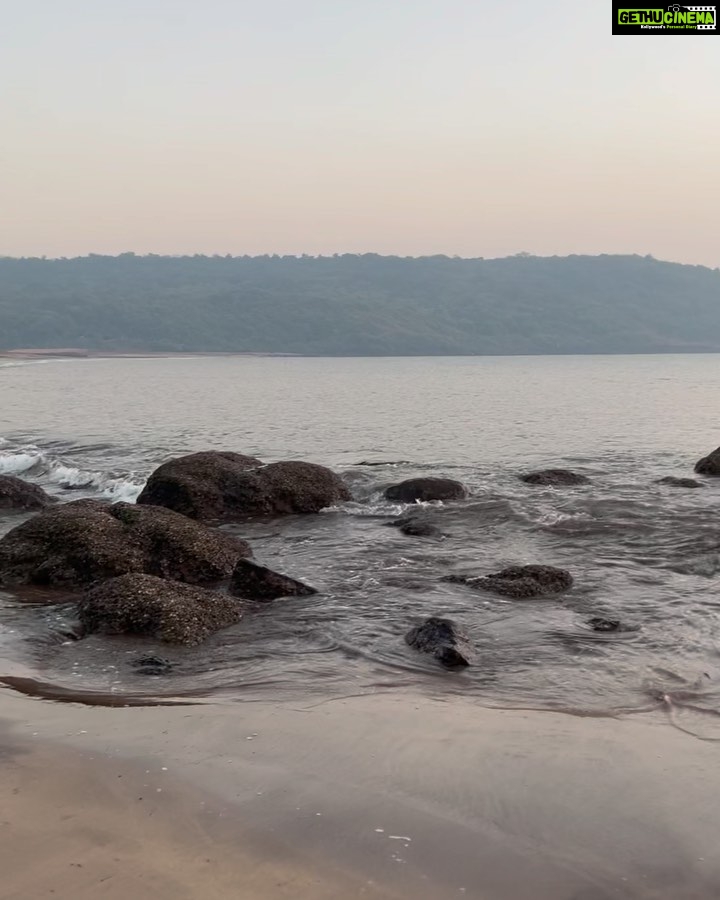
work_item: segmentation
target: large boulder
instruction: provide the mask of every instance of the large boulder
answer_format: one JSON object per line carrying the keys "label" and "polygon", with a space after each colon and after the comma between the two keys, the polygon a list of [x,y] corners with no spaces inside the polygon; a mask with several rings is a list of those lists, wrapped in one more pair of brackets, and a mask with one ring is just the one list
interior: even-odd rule
{"label": "large boulder", "polygon": [[720,477],[720,446],[713,452],[699,460],[694,467],[694,471],[699,474],[716,477]]}
{"label": "large boulder", "polygon": [[237,454],[208,452],[195,454],[166,463],[152,474],[138,500],[138,504],[152,504],[167,507],[194,518],[205,520],[226,520],[252,515],[280,515],[296,513],[315,513],[326,507],[353,499],[348,488],[338,475],[322,466],[300,461],[286,461],[263,465],[259,460]]}
{"label": "large boulder", "polygon": [[691,478],[670,476],[666,476],[657,480],[656,483],[673,487],[692,489],[703,487],[703,483]]}
{"label": "large boulder", "polygon": [[571,486],[582,485],[590,483],[590,479],[586,476],[566,469],[558,468],[552,468],[543,470],[534,471],[521,476],[521,480],[529,484],[547,486]]}
{"label": "large boulder", "polygon": [[447,667],[469,667],[472,656],[472,649],[465,635],[460,632],[454,622],[448,619],[436,617],[430,617],[421,624],[412,628],[405,636],[406,643],[418,651],[430,654],[442,664]]}
{"label": "large boulder", "polygon": [[444,580],[463,584],[476,589],[492,592],[517,599],[525,599],[547,594],[558,593],[569,589],[573,583],[573,578],[568,571],[551,566],[537,565],[528,565],[524,566],[513,566],[487,576],[469,577],[458,575],[447,576]]}
{"label": "large boulder", "polygon": [[189,583],[210,583],[229,576],[239,558],[253,555],[249,545],[238,538],[212,529],[167,509],[121,503],[109,505],[93,500],[80,500],[49,509],[13,529],[0,540],[0,585],[32,584],[73,588],[129,573],[145,573]]}
{"label": "large boulder", "polygon": [[342,478],[328,468],[315,464],[299,461],[282,461],[264,466],[256,472],[264,496],[263,505],[265,511],[271,514],[316,513],[323,509],[336,504],[352,500],[352,495]]}
{"label": "large boulder", "polygon": [[281,597],[294,596],[308,596],[317,593],[316,589],[292,578],[281,574],[247,559],[240,559],[236,565],[231,578],[230,591],[233,595],[256,601],[270,601]]}
{"label": "large boulder", "polygon": [[44,509],[56,501],[39,486],[10,475],[0,475],[0,510],[6,510],[10,509],[31,511]]}
{"label": "large boulder", "polygon": [[199,643],[216,631],[234,624],[242,618],[242,608],[237,600],[205,589],[144,574],[127,574],[106,581],[90,590],[79,603],[78,614],[84,634],[96,633],[146,635],[162,641],[191,645]]}
{"label": "large boulder", "polygon": [[174,459],[162,465],[152,473],[138,499],[138,503],[165,507],[193,518],[202,519],[221,519],[243,504],[245,492],[244,483],[239,477],[249,470],[262,465],[261,460],[229,451],[208,451],[188,455]]}
{"label": "large boulder", "polygon": [[463,484],[452,479],[429,477],[420,477],[406,480],[387,488],[384,495],[386,499],[392,502],[406,503],[440,501],[451,501],[465,499],[468,495],[467,490]]}

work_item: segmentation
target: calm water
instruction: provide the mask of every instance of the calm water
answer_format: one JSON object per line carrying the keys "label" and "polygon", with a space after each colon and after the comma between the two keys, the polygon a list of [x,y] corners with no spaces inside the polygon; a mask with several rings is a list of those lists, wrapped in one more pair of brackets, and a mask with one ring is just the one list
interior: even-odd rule
{"label": "calm water", "polygon": [[[169,457],[199,449],[232,449],[271,461],[299,457],[341,470],[355,494],[355,503],[314,516],[260,522],[237,530],[252,542],[257,559],[320,587],[320,596],[279,602],[190,651],[127,639],[93,638],[66,644],[56,631],[72,617],[72,608],[34,605],[0,593],[1,675],[23,675],[70,689],[136,694],[197,694],[241,699],[294,695],[314,702],[326,696],[402,688],[439,695],[470,694],[487,704],[561,708],[592,713],[664,705],[677,721],[704,735],[719,734],[720,616],[720,482],[687,491],[653,484],[662,475],[692,475],[693,462],[720,443],[720,356],[689,356],[400,359],[195,358],[0,364],[0,471],[20,474],[67,498],[96,495],[132,501],[150,470]],[[411,538],[383,525],[403,509],[380,500],[384,486],[418,473],[453,476],[469,485],[471,500],[432,510],[445,539]],[[575,589],[560,599],[511,602],[440,581],[450,571],[485,573],[509,564],[534,562],[564,566],[576,577]],[[419,617],[448,614],[462,624],[478,648],[478,666],[459,674],[443,671],[404,645],[403,634]],[[593,477],[592,486],[572,489],[533,488],[517,480],[518,472],[545,465],[567,465]],[[166,678],[138,677],[130,665],[140,652],[159,652],[177,664]],[[611,636],[591,632],[585,621],[595,615],[621,619],[635,630]],[[5,531],[22,518],[4,516],[0,529]]]}

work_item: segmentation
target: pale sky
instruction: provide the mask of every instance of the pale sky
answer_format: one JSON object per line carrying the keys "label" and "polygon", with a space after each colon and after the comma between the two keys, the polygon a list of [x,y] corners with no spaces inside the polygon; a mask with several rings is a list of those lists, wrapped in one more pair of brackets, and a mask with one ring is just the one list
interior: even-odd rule
{"label": "pale sky", "polygon": [[720,36],[612,37],[609,0],[252,0],[0,0],[0,255],[83,255],[87,253],[377,253],[501,256],[523,251],[541,255],[577,253],[652,253],[655,257],[720,267]]}

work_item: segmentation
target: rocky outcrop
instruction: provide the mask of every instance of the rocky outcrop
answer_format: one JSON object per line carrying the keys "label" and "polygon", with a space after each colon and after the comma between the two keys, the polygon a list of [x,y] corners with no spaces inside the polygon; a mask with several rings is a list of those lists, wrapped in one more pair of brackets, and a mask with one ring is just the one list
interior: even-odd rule
{"label": "rocky outcrop", "polygon": [[430,617],[421,624],[411,629],[405,636],[406,643],[421,652],[430,654],[443,665],[449,668],[458,667],[465,667],[471,665],[472,649],[466,637],[451,620],[437,617]]}
{"label": "rocky outcrop", "polygon": [[245,502],[245,488],[241,476],[248,471],[262,465],[261,460],[229,451],[206,451],[192,454],[174,459],[162,465],[152,473],[138,499],[139,504],[161,506],[197,519],[222,519]]}
{"label": "rocky outcrop", "polygon": [[31,511],[43,509],[53,504],[56,501],[39,486],[25,481],[14,476],[0,475],[0,510],[8,510]]}
{"label": "rocky outcrop", "polygon": [[715,477],[720,477],[720,446],[712,452],[698,461],[694,467],[694,471],[699,474]]}
{"label": "rocky outcrop", "polygon": [[167,509],[121,503],[109,505],[93,500],[81,500],[48,509],[13,529],[0,540],[0,584],[9,585],[31,584],[70,588],[76,588],[128,573],[143,573],[195,584],[210,583],[229,576],[239,558],[253,555],[249,545],[240,539],[212,529]]}
{"label": "rocky outcrop", "polygon": [[443,580],[464,584],[475,589],[492,592],[517,599],[525,599],[569,590],[573,583],[572,577],[568,571],[556,567],[540,565],[528,565],[526,566],[513,566],[487,576],[469,577],[458,575],[449,575]]}
{"label": "rocky outcrop", "polygon": [[432,523],[429,517],[420,515],[406,515],[385,524],[390,527],[396,527],[404,534],[409,536],[438,537],[442,536],[440,529]]}
{"label": "rocky outcrop", "polygon": [[165,642],[189,645],[198,644],[215,632],[238,622],[242,616],[242,608],[237,600],[205,589],[144,574],[128,574],[106,581],[89,591],[80,602],[78,610],[81,627],[86,635],[91,633],[146,635]]}
{"label": "rocky outcrop", "polygon": [[590,483],[590,479],[582,474],[574,472],[570,470],[558,468],[547,469],[531,472],[521,476],[521,480],[529,484],[547,486],[571,486],[582,485]]}
{"label": "rocky outcrop", "polygon": [[675,487],[691,489],[703,487],[705,485],[695,479],[682,477],[667,476],[660,479],[658,479],[656,483]]}
{"label": "rocky outcrop", "polygon": [[231,578],[230,591],[233,595],[250,600],[265,602],[282,597],[297,596],[309,596],[317,593],[316,589],[292,578],[278,573],[268,568],[246,559],[240,559],[236,565]]}
{"label": "rocky outcrop", "polygon": [[219,521],[258,515],[280,515],[296,513],[315,513],[326,507],[353,499],[348,488],[339,476],[325,467],[301,461],[286,461],[263,465],[259,460],[233,453],[206,452],[180,458],[164,464],[151,475],[137,502],[141,505],[148,504],[163,506],[197,519]]}
{"label": "rocky outcrop", "polygon": [[406,503],[440,501],[451,501],[465,499],[468,495],[467,490],[463,484],[455,480],[443,478],[423,477],[409,479],[387,488],[384,494],[385,498],[392,502]]}

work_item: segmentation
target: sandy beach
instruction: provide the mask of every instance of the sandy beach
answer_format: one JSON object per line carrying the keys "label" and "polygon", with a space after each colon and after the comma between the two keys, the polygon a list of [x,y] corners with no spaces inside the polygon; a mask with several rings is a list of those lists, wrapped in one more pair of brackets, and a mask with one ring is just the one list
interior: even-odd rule
{"label": "sandy beach", "polygon": [[717,803],[719,745],[678,732],[659,714],[621,719],[587,718],[551,713],[491,710],[463,700],[440,701],[396,694],[349,698],[310,706],[257,703],[114,709],[29,699],[5,690],[2,694],[2,843],[2,900],[35,898],[232,898],[471,897],[480,900],[604,900],[608,898],[666,898],[670,900],[709,900],[720,895],[720,809]]}

